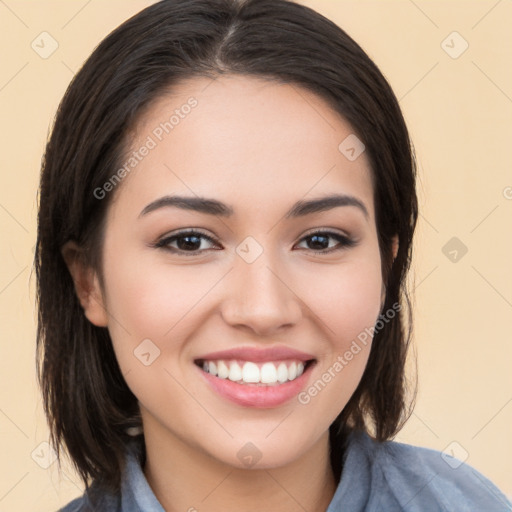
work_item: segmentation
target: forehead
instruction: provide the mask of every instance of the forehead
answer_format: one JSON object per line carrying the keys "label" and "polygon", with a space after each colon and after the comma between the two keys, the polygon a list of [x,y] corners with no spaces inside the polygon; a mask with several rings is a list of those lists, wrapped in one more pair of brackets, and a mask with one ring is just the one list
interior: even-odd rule
{"label": "forehead", "polygon": [[125,162],[131,161],[121,187],[127,191],[121,193],[130,204],[148,202],[160,195],[175,193],[217,198],[232,205],[238,200],[239,207],[272,208],[278,204],[294,202],[298,199],[338,192],[357,196],[364,201],[369,212],[373,217],[373,195],[370,168],[364,152],[357,159],[347,158],[343,142],[354,137],[353,128],[320,97],[294,84],[284,84],[259,78],[228,75],[217,78],[196,78],[183,82],[152,103],[140,118],[130,139],[130,148],[125,157]]}

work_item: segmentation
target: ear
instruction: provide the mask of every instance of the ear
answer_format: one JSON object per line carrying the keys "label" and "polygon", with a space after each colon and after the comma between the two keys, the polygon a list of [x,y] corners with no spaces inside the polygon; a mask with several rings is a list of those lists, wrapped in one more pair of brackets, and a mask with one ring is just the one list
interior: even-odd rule
{"label": "ear", "polygon": [[[399,244],[398,235],[394,235],[392,239],[392,245],[393,261],[394,261],[396,257],[398,252]],[[381,300],[381,310],[383,309],[385,301],[386,293],[386,287],[384,282],[382,283]]]}
{"label": "ear", "polygon": [[61,252],[74,282],[76,294],[84,311],[86,318],[93,324],[99,327],[106,327],[108,324],[108,317],[101,288],[97,274],[85,261],[82,250],[74,241],[69,241],[62,247]]}

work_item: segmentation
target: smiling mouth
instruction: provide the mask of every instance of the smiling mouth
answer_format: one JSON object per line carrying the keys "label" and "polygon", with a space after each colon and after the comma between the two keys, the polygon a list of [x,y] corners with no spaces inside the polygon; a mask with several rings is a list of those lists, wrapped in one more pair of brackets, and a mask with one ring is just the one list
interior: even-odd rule
{"label": "smiling mouth", "polygon": [[206,373],[217,378],[227,380],[241,385],[266,387],[277,386],[293,381],[298,378],[316,362],[315,358],[305,361],[294,359],[279,361],[257,362],[238,360],[212,360],[198,359],[193,362]]}

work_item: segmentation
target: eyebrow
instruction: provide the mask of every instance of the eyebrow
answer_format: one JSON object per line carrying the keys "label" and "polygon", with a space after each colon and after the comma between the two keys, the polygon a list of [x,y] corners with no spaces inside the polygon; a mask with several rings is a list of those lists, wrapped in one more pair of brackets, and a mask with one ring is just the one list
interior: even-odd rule
{"label": "eyebrow", "polygon": [[[148,204],[141,212],[139,218],[161,208],[174,207],[186,210],[191,210],[206,214],[225,217],[231,217],[234,213],[234,209],[230,206],[217,200],[200,197],[174,196],[164,196]],[[308,200],[301,200],[295,203],[285,215],[285,218],[295,218],[305,216],[311,214],[330,210],[337,207],[352,206],[358,208],[364,215],[367,220],[369,216],[368,210],[362,201],[353,196],[341,194],[333,194],[321,198]]]}

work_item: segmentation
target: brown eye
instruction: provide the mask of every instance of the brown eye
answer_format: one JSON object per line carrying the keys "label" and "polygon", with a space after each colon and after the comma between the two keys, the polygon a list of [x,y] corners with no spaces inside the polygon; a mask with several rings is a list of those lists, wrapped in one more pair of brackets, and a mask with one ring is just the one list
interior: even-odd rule
{"label": "brown eye", "polygon": [[[328,253],[346,248],[352,247],[356,245],[356,241],[344,235],[338,233],[326,231],[315,231],[317,232],[311,233],[302,239],[302,241],[306,241],[306,248],[316,253]],[[332,244],[332,240],[337,241],[337,243]]]}
{"label": "brown eye", "polygon": [[183,231],[170,236],[166,236],[161,239],[154,245],[155,247],[165,249],[177,254],[188,256],[194,256],[202,253],[207,250],[211,250],[211,247],[204,247],[204,241],[217,245],[216,241],[211,237],[199,231]]}

